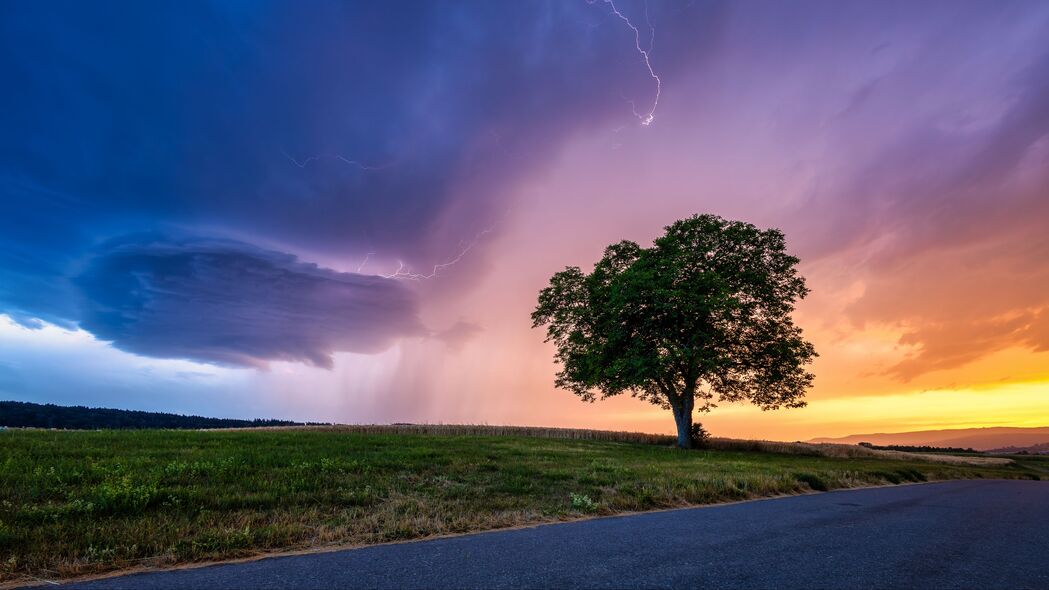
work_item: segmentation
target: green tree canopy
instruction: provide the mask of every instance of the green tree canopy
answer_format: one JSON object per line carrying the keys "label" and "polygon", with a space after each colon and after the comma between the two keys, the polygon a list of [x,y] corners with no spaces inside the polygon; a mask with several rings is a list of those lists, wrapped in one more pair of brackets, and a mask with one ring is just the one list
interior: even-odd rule
{"label": "green tree canopy", "polygon": [[574,266],[557,273],[540,293],[532,327],[547,326],[547,340],[556,344],[556,360],[562,365],[555,383],[589,401],[626,393],[674,411],[679,446],[689,448],[693,411],[709,412],[716,402],[749,401],[765,410],[805,406],[804,395],[814,376],[804,368],[817,354],[790,318],[796,303],[809,292],[796,269],[799,259],[786,253],[784,234],[776,229],[761,230],[746,222],[730,221],[714,215],[698,215],[673,223],[648,249],[628,240],[611,245],[589,275]]}

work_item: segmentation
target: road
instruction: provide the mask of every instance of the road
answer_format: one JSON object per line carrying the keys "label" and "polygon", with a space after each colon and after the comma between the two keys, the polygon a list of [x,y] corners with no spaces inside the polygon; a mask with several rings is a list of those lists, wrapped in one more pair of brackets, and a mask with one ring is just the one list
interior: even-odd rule
{"label": "road", "polygon": [[1049,482],[988,480],[951,482],[842,491],[708,507],[657,512],[342,551],[270,558],[249,562],[131,575],[70,585],[83,589],[396,588],[1049,588]]}

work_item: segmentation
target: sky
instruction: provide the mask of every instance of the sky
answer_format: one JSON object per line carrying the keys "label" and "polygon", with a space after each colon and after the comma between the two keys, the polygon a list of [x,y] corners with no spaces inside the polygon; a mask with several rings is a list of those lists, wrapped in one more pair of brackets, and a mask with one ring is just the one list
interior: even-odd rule
{"label": "sky", "polygon": [[707,212],[783,230],[812,292],[794,316],[820,354],[806,408],[769,412],[728,404],[699,417],[715,435],[783,439],[942,428],[1049,425],[1049,2],[643,2],[623,0],[528,2],[41,2],[0,3],[0,398],[198,414],[357,423],[412,422],[546,425],[671,432],[670,413],[626,396],[590,404],[554,387],[553,349],[529,323],[539,289],[564,266],[592,267],[606,245],[627,238],[646,245],[676,219]]}

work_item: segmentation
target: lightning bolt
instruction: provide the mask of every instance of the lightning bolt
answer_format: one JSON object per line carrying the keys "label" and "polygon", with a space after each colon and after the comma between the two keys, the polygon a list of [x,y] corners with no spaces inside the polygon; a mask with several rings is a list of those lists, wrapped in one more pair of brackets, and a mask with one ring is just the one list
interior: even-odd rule
{"label": "lightning bolt", "polygon": [[322,160],[336,160],[357,168],[363,171],[376,171],[385,169],[391,167],[393,162],[380,165],[367,164],[357,160],[347,158],[339,154],[319,154],[307,157],[301,160],[296,159],[285,151],[281,149],[281,153],[291,162],[299,168],[305,168],[312,163]]}
{"label": "lightning bolt", "polygon": [[[479,233],[467,243],[460,240],[461,251],[452,259],[434,265],[429,273],[419,273],[409,270],[403,261],[398,260],[398,267],[393,273],[387,274],[378,273],[376,276],[389,279],[403,279],[419,281],[436,278],[440,271],[454,265],[463,259],[474,247],[483,236],[492,232],[494,228],[487,228]],[[307,157],[302,160],[298,160],[282,149],[281,153],[291,162],[299,168],[304,168],[314,162],[324,159],[334,159],[356,167],[364,171],[375,171],[391,167],[394,163],[379,165],[368,165],[356,160],[352,160],[338,154],[320,154]],[[367,252],[356,268],[358,274],[362,273],[365,267],[375,252]],[[496,133],[497,142],[502,139]]]}
{"label": "lightning bolt", "polygon": [[398,266],[397,270],[390,274],[379,274],[380,277],[390,279],[402,279],[418,281],[432,279],[436,278],[440,271],[454,265],[460,261],[475,247],[482,237],[492,232],[494,228],[487,228],[479,233],[471,240],[467,243],[460,242],[462,248],[458,254],[453,258],[444,262],[434,265],[429,274],[418,273],[406,270],[406,266],[403,261],[398,261]]}
{"label": "lightning bolt", "polygon": [[368,252],[358,266],[356,271],[358,274],[362,273],[364,267],[369,260],[371,256],[375,254],[374,252]]}
{"label": "lightning bolt", "polygon": [[[633,31],[635,39],[635,47],[655,84],[655,95],[651,109],[646,113],[639,113],[632,100],[630,101],[634,115],[638,118],[642,125],[648,126],[653,122],[660,98],[662,82],[660,77],[653,68],[650,61],[650,54],[654,41],[655,29],[648,20],[648,6],[646,1],[645,8],[645,15],[650,31],[650,42],[647,50],[641,47],[641,31],[616,7],[614,0],[601,0],[608,5],[614,15],[625,23]],[[589,4],[593,4],[599,0],[586,0]]]}

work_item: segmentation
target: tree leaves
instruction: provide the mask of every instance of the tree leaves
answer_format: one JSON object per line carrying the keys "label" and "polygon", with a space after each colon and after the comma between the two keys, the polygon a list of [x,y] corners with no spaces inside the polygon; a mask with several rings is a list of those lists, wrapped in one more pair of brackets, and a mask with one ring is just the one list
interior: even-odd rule
{"label": "tree leaves", "polygon": [[541,291],[532,319],[534,327],[546,326],[548,340],[556,345],[555,360],[562,365],[555,383],[588,401],[626,393],[666,407],[690,407],[696,400],[701,411],[709,410],[713,401],[749,401],[764,409],[804,406],[804,393],[814,378],[805,368],[817,354],[790,318],[796,303],[809,292],[797,270],[798,259],[786,253],[784,235],[777,229],[761,230],[748,223],[726,220],[716,215],[697,215],[674,223],[647,249],[627,240],[608,247],[590,275],[573,266],[552,276],[549,286]]}

